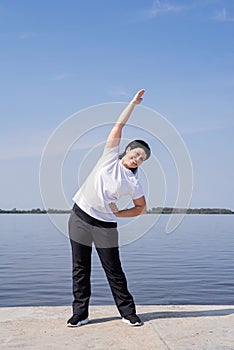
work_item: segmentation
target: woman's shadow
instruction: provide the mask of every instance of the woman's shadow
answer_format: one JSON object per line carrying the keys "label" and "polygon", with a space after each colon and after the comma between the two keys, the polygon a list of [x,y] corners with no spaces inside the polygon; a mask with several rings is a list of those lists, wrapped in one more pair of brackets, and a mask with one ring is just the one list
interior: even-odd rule
{"label": "woman's shadow", "polygon": [[181,318],[202,317],[223,316],[229,315],[234,313],[234,307],[233,309],[229,308],[224,308],[226,309],[205,310],[177,311],[165,311],[151,312],[139,314],[143,321],[145,322],[157,319],[176,318]]}
{"label": "woman's shadow", "polygon": [[[144,323],[149,321],[158,319],[177,318],[203,317],[221,316],[225,316],[230,315],[234,313],[234,308],[227,308],[223,309],[206,310],[182,311],[159,311],[142,313],[138,313],[138,315],[142,320]],[[96,323],[100,323],[107,322],[115,320],[119,320],[121,318],[120,317],[113,317],[107,317],[96,319],[92,319],[91,322],[92,324]]]}

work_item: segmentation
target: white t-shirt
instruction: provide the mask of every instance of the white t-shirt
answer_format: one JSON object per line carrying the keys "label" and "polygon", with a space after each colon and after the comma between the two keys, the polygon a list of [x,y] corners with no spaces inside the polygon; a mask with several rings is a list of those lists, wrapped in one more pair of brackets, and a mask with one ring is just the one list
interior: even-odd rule
{"label": "white t-shirt", "polygon": [[119,147],[118,146],[111,148],[105,148],[102,156],[84,183],[73,198],[74,202],[85,212],[95,218],[104,221],[116,222],[116,218],[115,216],[109,207],[109,203],[113,202],[116,203],[120,197],[128,195],[133,199],[141,198],[144,195],[142,187],[136,175],[130,170],[123,166],[121,161],[119,158]]}

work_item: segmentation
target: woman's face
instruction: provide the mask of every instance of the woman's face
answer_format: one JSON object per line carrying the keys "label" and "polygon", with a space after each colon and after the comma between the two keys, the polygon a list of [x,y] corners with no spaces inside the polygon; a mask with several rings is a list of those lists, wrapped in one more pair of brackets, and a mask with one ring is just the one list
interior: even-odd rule
{"label": "woman's face", "polygon": [[127,168],[136,168],[140,166],[145,159],[146,161],[147,156],[143,148],[137,147],[139,148],[130,149],[130,147],[128,147],[125,155],[122,159],[122,164]]}

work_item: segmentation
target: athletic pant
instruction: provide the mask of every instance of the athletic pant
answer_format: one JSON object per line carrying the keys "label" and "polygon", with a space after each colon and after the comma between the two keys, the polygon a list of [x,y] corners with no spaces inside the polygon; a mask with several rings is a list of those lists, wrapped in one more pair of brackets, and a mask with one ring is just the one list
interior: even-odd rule
{"label": "athletic pant", "polygon": [[91,293],[91,285],[90,281],[91,267],[91,262],[92,242],[94,244],[105,272],[107,278],[117,307],[121,316],[123,317],[136,312],[132,295],[128,291],[126,278],[122,268],[119,255],[117,223],[100,221],[94,218],[85,213],[75,204],[69,219],[69,234],[72,250],[73,274],[72,273],[73,283],[73,294],[74,298],[73,305],[73,313],[81,316],[85,318],[88,317],[88,310]]}

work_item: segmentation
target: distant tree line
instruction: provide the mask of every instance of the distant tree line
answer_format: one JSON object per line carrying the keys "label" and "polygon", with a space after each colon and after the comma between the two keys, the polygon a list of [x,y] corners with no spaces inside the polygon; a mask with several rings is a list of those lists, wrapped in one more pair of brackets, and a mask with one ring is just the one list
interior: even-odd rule
{"label": "distant tree line", "polygon": [[[189,209],[183,208],[161,207],[152,207],[154,208],[148,210],[146,214],[234,214],[234,211],[230,210],[231,209],[219,208],[187,208]],[[14,208],[10,210],[6,210],[0,209],[0,214],[48,214],[46,213],[53,214],[67,214],[71,213],[71,208],[70,210],[56,209],[40,209],[40,208],[25,210],[21,210]]]}
{"label": "distant tree line", "polygon": [[70,213],[71,211],[72,210],[54,209],[40,209],[40,208],[25,210],[21,210],[14,208],[10,210],[4,210],[0,209],[0,215],[1,213],[4,214],[48,214],[46,213],[59,214]]}
{"label": "distant tree line", "polygon": [[155,207],[157,208],[153,208],[147,211],[147,213],[152,214],[198,214],[234,214],[234,211],[230,210],[231,209],[219,208],[187,208],[189,209],[183,208],[161,207]]}

